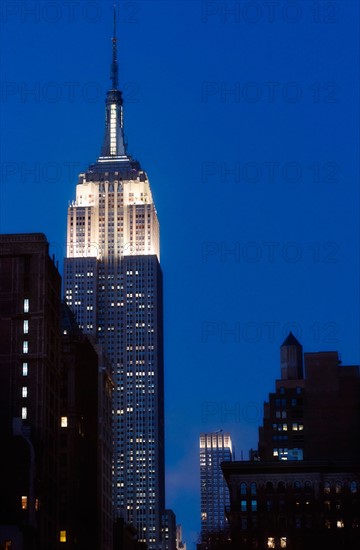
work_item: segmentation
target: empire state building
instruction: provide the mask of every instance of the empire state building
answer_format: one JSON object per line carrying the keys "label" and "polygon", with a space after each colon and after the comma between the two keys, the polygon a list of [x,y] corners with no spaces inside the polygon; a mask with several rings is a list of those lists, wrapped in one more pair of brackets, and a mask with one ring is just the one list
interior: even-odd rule
{"label": "empire state building", "polygon": [[111,87],[106,96],[105,123],[105,134],[100,157],[80,175],[76,189],[76,198],[68,207],[67,236],[67,255],[64,264],[65,298],[83,331],[91,335],[101,344],[111,362],[115,384],[113,405],[114,453],[114,503],[115,515],[136,526],[140,540],[148,544],[149,549],[159,549],[161,514],[164,508],[164,416],[162,278],[160,263],[159,223],[147,174],[141,167],[139,162],[130,156],[124,139],[123,100],[118,81],[116,22],[114,16],[114,35],[112,42]]}

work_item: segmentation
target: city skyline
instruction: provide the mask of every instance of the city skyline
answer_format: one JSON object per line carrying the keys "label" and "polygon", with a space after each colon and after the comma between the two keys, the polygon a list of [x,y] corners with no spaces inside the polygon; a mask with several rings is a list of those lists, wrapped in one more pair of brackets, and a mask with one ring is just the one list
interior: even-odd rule
{"label": "city skyline", "polygon": [[[308,351],[339,349],[346,364],[358,364],[358,162],[355,157],[358,143],[357,102],[357,4],[351,1],[341,8],[334,22],[321,2],[319,15],[305,8],[298,22],[286,20],[280,10],[271,24],[262,5],[262,17],[255,23],[222,14],[221,3],[188,2],[184,11],[178,2],[140,2],[130,5],[120,23],[120,81],[125,94],[125,121],[130,147],[149,174],[162,228],[162,265],[167,274],[165,289],[166,423],[167,505],[175,510],[189,549],[199,528],[200,498],[198,491],[198,435],[222,427],[231,433],[239,454],[256,444],[262,404],[278,371],[278,348],[291,328]],[[49,23],[42,14],[38,23],[19,14],[8,15],[3,27],[3,80],[11,84],[3,90],[3,128],[8,130],[6,143],[2,145],[1,233],[44,231],[61,266],[65,248],[65,211],[80,172],[98,155],[103,126],[103,105],[108,75],[109,22],[113,5],[104,3],[100,17],[92,23],[90,9],[69,21],[63,3],[60,20]],[[283,100],[284,83],[295,82],[290,94],[301,88],[303,98],[295,103]],[[250,94],[262,90],[260,101],[238,100],[238,84]],[[323,87],[330,82],[337,82],[336,102],[324,102],[336,90]],[[273,104],[269,99],[269,82],[277,82]],[[35,90],[39,82],[39,93],[24,95],[23,83]],[[290,183],[298,166],[302,171],[301,181]],[[261,179],[250,184],[258,167],[263,170]],[[237,376],[238,388],[229,388],[229,380]],[[74,101],[69,100],[69,82],[73,82]],[[102,93],[97,100],[89,101],[98,88]],[[59,88],[63,97],[51,101]],[[235,169],[240,177],[239,181],[228,171]],[[182,440],[185,425],[187,434],[185,449]],[[82,36],[96,36],[96,40],[81,40]],[[271,182],[271,169],[276,170],[275,181]],[[303,257],[292,262],[299,249]],[[183,305],[192,304],[191,316]]]}

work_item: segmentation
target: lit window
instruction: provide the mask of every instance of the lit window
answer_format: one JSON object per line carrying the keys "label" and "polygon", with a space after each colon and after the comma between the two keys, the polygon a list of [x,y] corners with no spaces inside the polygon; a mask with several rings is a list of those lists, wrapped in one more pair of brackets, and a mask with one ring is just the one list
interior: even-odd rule
{"label": "lit window", "polygon": [[356,493],[357,491],[357,485],[356,481],[352,481],[350,484],[350,492],[352,493]]}
{"label": "lit window", "polygon": [[256,510],[257,512],[257,502],[256,500],[252,500],[251,503],[251,511],[255,512]]}
{"label": "lit window", "polygon": [[66,530],[61,530],[60,533],[60,542],[64,543],[65,541],[66,543]]}
{"label": "lit window", "polygon": [[23,333],[26,334],[28,333],[29,329],[29,324],[28,320],[24,320],[23,325]]}
{"label": "lit window", "polygon": [[329,494],[330,492],[330,484],[329,482],[325,482],[324,485],[324,492],[325,494]]}
{"label": "lit window", "polygon": [[29,312],[29,299],[24,299],[24,305],[23,309],[25,313]]}
{"label": "lit window", "polygon": [[23,420],[27,419],[27,407],[22,407],[22,418]]}
{"label": "lit window", "polygon": [[22,368],[22,374],[23,376],[27,376],[28,374],[28,363],[23,363]]}
{"label": "lit window", "polygon": [[68,420],[67,416],[62,416],[61,419],[61,427],[63,427],[64,428],[68,426]]}
{"label": "lit window", "polygon": [[294,431],[298,431],[298,425],[297,423],[293,423],[292,426],[292,430]]}
{"label": "lit window", "polygon": [[25,341],[23,343],[23,353],[26,354],[28,353],[28,343],[29,342]]}
{"label": "lit window", "polygon": [[22,397],[25,398],[27,397],[27,388],[28,387],[24,386],[22,388]]}
{"label": "lit window", "polygon": [[341,493],[342,491],[342,483],[340,482],[336,482],[335,487],[336,494],[337,493]]}
{"label": "lit window", "polygon": [[280,548],[286,548],[287,544],[286,543],[287,540],[286,537],[281,537],[280,540]]}
{"label": "lit window", "polygon": [[21,499],[21,506],[22,510],[26,510],[27,508],[27,496],[22,496]]}
{"label": "lit window", "polygon": [[242,512],[246,512],[247,506],[246,500],[241,500],[241,510]]}
{"label": "lit window", "polygon": [[343,520],[339,519],[341,520],[337,520],[336,524],[337,528],[344,528],[344,524]]}
{"label": "lit window", "polygon": [[267,542],[267,548],[275,548],[275,538],[273,537],[268,537]]}

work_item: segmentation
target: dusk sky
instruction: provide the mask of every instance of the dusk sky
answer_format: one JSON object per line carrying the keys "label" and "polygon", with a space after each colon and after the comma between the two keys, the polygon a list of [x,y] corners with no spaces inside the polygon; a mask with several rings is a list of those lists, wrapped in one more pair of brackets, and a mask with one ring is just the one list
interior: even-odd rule
{"label": "dusk sky", "polygon": [[[248,449],[256,446],[263,405],[280,374],[279,347],[291,329],[306,351],[339,350],[343,364],[359,364],[359,7],[358,0],[273,2],[157,1],[122,2],[118,28],[120,85],[125,98],[125,129],[130,151],[148,174],[161,226],[161,263],[164,275],[165,349],[166,501],[182,525],[189,550],[193,550],[200,528],[199,433],[221,429],[231,434],[238,458],[248,459]],[[68,201],[74,200],[77,175],[99,156],[104,127],[104,101],[110,73],[113,2],[2,2],[1,64],[2,82],[0,233],[45,232],[62,273]]]}

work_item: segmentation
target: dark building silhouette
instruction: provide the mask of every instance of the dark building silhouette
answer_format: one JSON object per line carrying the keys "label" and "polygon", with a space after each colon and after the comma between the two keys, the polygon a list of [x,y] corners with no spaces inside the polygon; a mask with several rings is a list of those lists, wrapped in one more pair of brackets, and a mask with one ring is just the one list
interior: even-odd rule
{"label": "dark building silhouette", "polygon": [[162,550],[176,550],[176,536],[177,532],[176,519],[175,513],[170,509],[165,509],[162,514],[162,547],[161,545]]}
{"label": "dark building silhouette", "polygon": [[48,244],[44,234],[14,235],[0,235],[0,437],[1,443],[0,488],[0,545],[12,541],[12,548],[42,550],[57,548],[59,534],[58,515],[58,455],[60,367],[60,308],[61,278],[48,253]]}
{"label": "dark building silhouette", "polygon": [[66,543],[66,548],[86,550],[92,548],[103,550],[113,550],[112,481],[111,477],[112,457],[112,396],[113,384],[107,362],[101,353],[80,330],[68,306],[62,304],[61,396],[60,409],[60,535],[62,542]]}
{"label": "dark building silhouette", "polygon": [[227,511],[230,527],[233,548],[245,549],[256,548],[284,548],[300,550],[339,549],[355,550],[360,547],[360,466],[359,439],[360,417],[360,387],[359,366],[341,366],[337,352],[306,353],[304,357],[305,378],[303,374],[302,346],[291,333],[281,347],[281,379],[276,381],[276,391],[269,395],[269,401],[264,404],[264,420],[259,432],[259,450],[252,453],[252,461],[222,463],[222,469],[230,491],[230,506]]}
{"label": "dark building silhouette", "polygon": [[108,365],[101,351],[79,329],[68,307],[61,304],[61,278],[48,253],[49,244],[43,234],[0,235],[0,439],[1,443],[0,486],[0,548],[23,550],[85,549],[113,550],[112,461],[112,395],[113,385]]}

